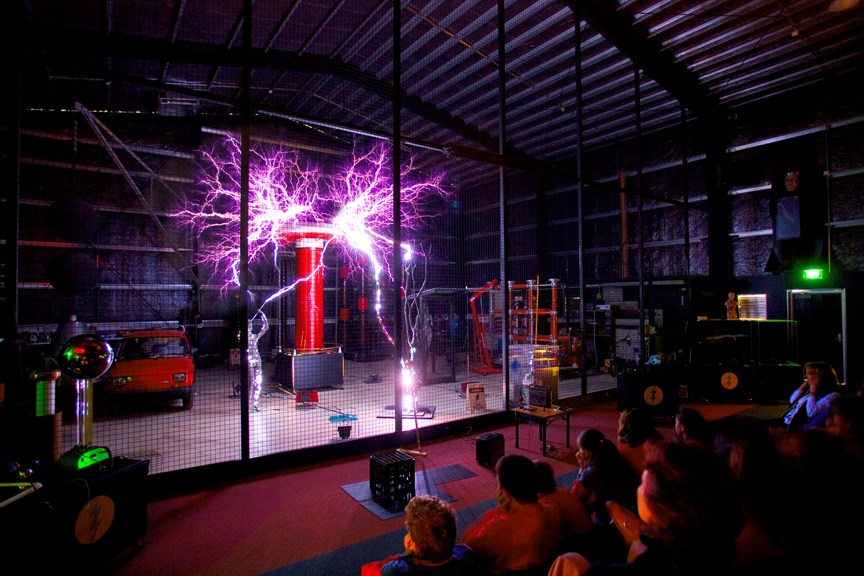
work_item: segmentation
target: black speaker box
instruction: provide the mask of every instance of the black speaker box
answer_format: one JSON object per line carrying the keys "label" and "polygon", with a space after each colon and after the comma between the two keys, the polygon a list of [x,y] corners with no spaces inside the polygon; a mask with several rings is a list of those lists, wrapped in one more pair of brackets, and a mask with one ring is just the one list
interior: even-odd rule
{"label": "black speaker box", "polygon": [[487,467],[493,467],[504,454],[504,438],[500,433],[494,432],[490,432],[476,438],[476,460],[479,465]]}
{"label": "black speaker box", "polygon": [[788,402],[792,393],[804,379],[805,375],[803,365],[788,363],[781,365],[757,365],[756,370],[756,383],[754,393],[756,400],[760,402]]}
{"label": "black speaker box", "polygon": [[754,368],[747,365],[742,366],[731,364],[729,365],[701,366],[691,366],[689,373],[689,390],[695,398],[718,403],[746,403],[754,400]]}
{"label": "black speaker box", "polygon": [[79,563],[95,573],[140,547],[147,532],[146,476],[149,470],[149,461],[114,457],[74,473],[57,470],[45,474],[40,489],[0,509],[0,523],[14,528],[4,543],[10,545],[9,550],[31,562],[33,566],[59,572],[73,564]]}
{"label": "black speaker box", "polygon": [[643,367],[637,370],[629,370],[619,374],[617,380],[617,406],[619,412],[629,408],[637,408],[652,416],[674,416],[678,410],[679,404],[680,371],[678,366],[661,366]]}

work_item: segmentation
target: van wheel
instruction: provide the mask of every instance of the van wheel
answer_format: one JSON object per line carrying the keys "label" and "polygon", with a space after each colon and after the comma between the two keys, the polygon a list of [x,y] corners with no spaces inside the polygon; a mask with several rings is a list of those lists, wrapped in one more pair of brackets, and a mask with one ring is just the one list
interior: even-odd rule
{"label": "van wheel", "polygon": [[193,404],[193,393],[190,392],[182,397],[182,406],[184,410],[188,410],[192,408]]}

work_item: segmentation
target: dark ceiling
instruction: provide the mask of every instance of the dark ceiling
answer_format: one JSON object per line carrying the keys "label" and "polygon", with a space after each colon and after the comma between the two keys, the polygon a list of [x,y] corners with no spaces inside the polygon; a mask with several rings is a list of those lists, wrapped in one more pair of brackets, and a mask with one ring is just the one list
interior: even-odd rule
{"label": "dark ceiling", "polygon": [[[393,0],[257,0],[244,6],[244,0],[18,0],[22,55],[21,100],[24,109],[71,109],[78,103],[92,111],[116,111],[221,117],[239,114],[243,95],[244,63],[249,63],[249,96],[252,112],[264,118],[278,118],[307,128],[336,144],[347,141],[356,133],[388,138],[393,131]],[[507,153],[526,162],[550,166],[574,156],[579,144],[579,93],[581,89],[583,151],[634,137],[637,121],[644,133],[675,125],[685,118],[721,118],[740,106],[802,88],[843,81],[860,85],[864,63],[864,2],[839,13],[831,0],[505,0],[504,9]],[[401,3],[401,133],[407,146],[443,151],[441,164],[470,158],[498,163],[500,125],[499,22],[497,0],[427,0]],[[244,8],[251,9],[251,49],[245,50]],[[469,168],[462,162],[462,181],[476,179]]]}

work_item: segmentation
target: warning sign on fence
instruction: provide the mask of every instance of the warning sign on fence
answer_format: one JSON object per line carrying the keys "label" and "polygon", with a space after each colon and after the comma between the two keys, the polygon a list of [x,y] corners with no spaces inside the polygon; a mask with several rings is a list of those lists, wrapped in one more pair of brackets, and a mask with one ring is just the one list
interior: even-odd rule
{"label": "warning sign on fence", "polygon": [[473,412],[486,410],[486,402],[485,387],[481,384],[476,384],[472,383],[467,387],[466,394],[466,407],[469,412]]}

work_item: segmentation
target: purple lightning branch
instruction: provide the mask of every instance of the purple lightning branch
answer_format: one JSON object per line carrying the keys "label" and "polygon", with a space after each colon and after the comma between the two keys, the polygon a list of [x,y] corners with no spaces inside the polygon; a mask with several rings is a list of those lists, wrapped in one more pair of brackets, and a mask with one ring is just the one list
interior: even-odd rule
{"label": "purple lightning branch", "polygon": [[[336,233],[353,252],[361,254],[374,265],[376,278],[381,272],[392,278],[389,260],[384,256],[392,250],[393,214],[393,191],[390,156],[387,148],[380,144],[365,154],[354,153],[353,160],[342,173],[327,182],[331,197],[336,198],[337,209],[332,221]],[[414,166],[410,163],[402,167],[400,175],[400,209],[401,227],[415,230],[423,220],[434,214],[422,211],[422,200],[429,195],[447,196],[441,185],[441,175],[424,180],[413,179]],[[413,249],[404,242],[401,247],[404,255],[410,255]]]}
{"label": "purple lightning branch", "polygon": [[[276,257],[281,246],[278,240],[280,231],[292,225],[326,225],[332,227],[333,240],[326,243],[325,250],[337,245],[356,268],[364,261],[370,263],[375,284],[375,305],[379,323],[386,333],[381,316],[381,274],[392,278],[390,253],[393,249],[393,194],[392,163],[388,147],[380,143],[364,153],[355,148],[349,162],[334,174],[325,174],[317,168],[302,161],[297,152],[280,148],[250,149],[248,248],[250,263]],[[196,234],[203,237],[199,262],[210,264],[226,291],[232,285],[239,285],[240,247],[240,172],[241,144],[236,138],[227,137],[222,144],[202,154],[201,198],[187,203],[175,216]],[[424,210],[424,199],[431,196],[446,196],[441,175],[421,179],[410,161],[400,169],[400,226],[405,229],[415,229],[433,213]],[[288,291],[305,278],[299,278],[267,298],[267,303]],[[400,248],[406,261],[412,255],[412,248],[404,242]]]}
{"label": "purple lightning branch", "polygon": [[[340,199],[338,211],[332,221],[336,233],[351,250],[364,256],[372,266],[375,285],[375,309],[380,327],[390,341],[392,340],[381,317],[381,275],[385,274],[391,278],[390,262],[385,256],[392,250],[393,204],[394,194],[390,169],[391,164],[387,149],[380,145],[363,154],[354,153],[353,160],[339,176],[328,182],[332,195]],[[410,162],[401,168],[400,179],[400,209],[401,225],[408,229],[417,228],[424,219],[433,215],[421,210],[423,198],[431,194],[446,195],[442,188],[440,176],[425,180],[412,179],[414,168]],[[413,258],[413,249],[404,242],[400,247],[405,263]]]}
{"label": "purple lightning branch", "polygon": [[[301,165],[298,155],[291,151],[276,150],[266,155],[250,149],[248,250],[250,263],[275,254],[277,231],[285,225],[302,221],[318,221],[319,215],[315,208],[315,197],[322,177],[314,168]],[[224,288],[239,284],[238,269],[240,262],[240,157],[241,151],[239,142],[233,138],[227,138],[220,153],[203,151],[204,171],[200,186],[203,191],[202,198],[187,203],[183,210],[174,215],[199,235],[209,232],[212,240],[200,253],[201,263],[212,264],[215,278],[222,278]]]}

